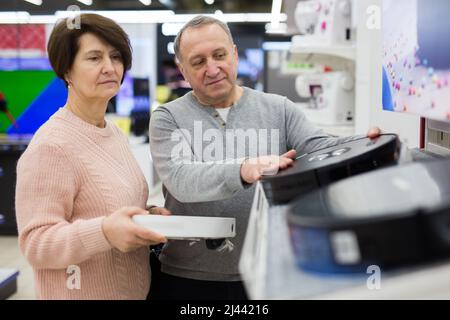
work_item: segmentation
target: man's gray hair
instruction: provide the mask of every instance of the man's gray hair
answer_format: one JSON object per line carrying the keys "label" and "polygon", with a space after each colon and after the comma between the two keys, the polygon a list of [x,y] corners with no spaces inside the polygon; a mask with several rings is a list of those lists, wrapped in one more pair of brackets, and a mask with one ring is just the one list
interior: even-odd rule
{"label": "man's gray hair", "polygon": [[178,33],[175,39],[174,44],[174,50],[177,60],[181,62],[181,55],[180,48],[181,38],[184,31],[189,28],[198,28],[205,25],[211,24],[215,24],[221,27],[225,31],[228,36],[231,43],[234,44],[233,38],[229,28],[227,24],[215,18],[208,16],[199,15],[195,17],[185,24]]}

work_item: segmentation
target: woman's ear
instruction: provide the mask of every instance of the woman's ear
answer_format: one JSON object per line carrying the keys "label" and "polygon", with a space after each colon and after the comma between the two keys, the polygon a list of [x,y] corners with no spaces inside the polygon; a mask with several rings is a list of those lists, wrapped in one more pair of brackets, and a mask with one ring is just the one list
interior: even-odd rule
{"label": "woman's ear", "polygon": [[70,75],[68,71],[64,76],[64,79],[67,84],[68,87],[70,87],[71,83],[70,79]]}

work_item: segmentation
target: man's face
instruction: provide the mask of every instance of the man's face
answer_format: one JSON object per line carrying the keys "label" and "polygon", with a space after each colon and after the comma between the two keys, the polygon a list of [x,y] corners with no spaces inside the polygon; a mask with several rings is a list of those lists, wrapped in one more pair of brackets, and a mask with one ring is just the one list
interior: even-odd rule
{"label": "man's face", "polygon": [[225,31],[219,26],[215,24],[210,24],[195,28],[189,28],[185,30],[182,36],[180,46],[180,58],[179,66],[182,73],[185,78],[190,84],[196,97],[202,104],[216,106],[226,106],[231,105],[234,101],[235,85],[237,74],[238,53],[236,48],[231,42]]}

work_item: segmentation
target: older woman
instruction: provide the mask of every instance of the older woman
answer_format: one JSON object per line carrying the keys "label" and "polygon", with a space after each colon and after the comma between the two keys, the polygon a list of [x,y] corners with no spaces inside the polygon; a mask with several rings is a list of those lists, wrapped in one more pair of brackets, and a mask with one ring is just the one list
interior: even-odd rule
{"label": "older woman", "polygon": [[[145,299],[150,283],[148,246],[166,241],[165,237],[133,224],[131,217],[137,214],[149,214],[145,209],[148,196],[147,183],[128,146],[126,137],[111,123],[105,120],[105,114],[109,100],[117,93],[125,73],[131,66],[131,50],[128,36],[114,21],[95,14],[83,14],[79,17],[80,25],[74,28],[64,20],[56,25],[49,39],[48,52],[50,62],[56,74],[65,81],[68,89],[68,98],[64,107],[59,109],[38,131],[19,161],[17,169],[16,210],[21,250],[34,269],[37,297],[43,299]],[[169,214],[164,208],[156,208],[155,213]]]}

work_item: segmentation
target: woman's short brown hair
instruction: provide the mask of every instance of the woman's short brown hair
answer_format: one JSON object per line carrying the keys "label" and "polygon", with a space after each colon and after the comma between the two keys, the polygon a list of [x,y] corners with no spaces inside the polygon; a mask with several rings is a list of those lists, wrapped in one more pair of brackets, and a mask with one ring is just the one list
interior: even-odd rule
{"label": "woman's short brown hair", "polygon": [[[73,18],[66,18],[57,23],[52,32],[48,41],[47,50],[50,63],[57,76],[63,80],[68,85],[65,76],[72,66],[76,55],[79,49],[79,38],[86,33],[92,33],[106,43],[110,45],[120,52],[123,65],[125,71],[130,70],[132,63],[132,50],[128,36],[120,26],[112,20],[101,15],[86,13]],[[72,22],[80,22],[78,24]]]}

